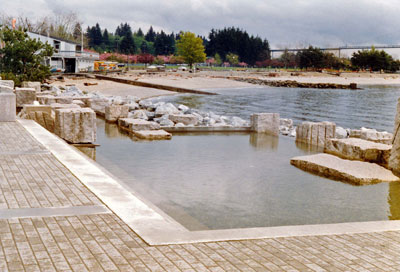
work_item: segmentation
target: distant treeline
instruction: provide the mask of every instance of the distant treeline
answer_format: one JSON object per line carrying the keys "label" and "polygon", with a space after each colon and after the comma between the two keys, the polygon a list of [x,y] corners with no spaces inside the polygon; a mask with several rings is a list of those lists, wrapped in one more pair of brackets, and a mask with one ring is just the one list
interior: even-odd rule
{"label": "distant treeline", "polygon": [[[126,54],[142,54],[163,55],[172,55],[176,53],[176,41],[180,38],[179,34],[167,34],[163,31],[155,32],[151,26],[145,35],[141,28],[133,32],[131,27],[127,22],[118,26],[113,34],[106,29],[102,30],[99,24],[87,28],[86,35],[89,47],[99,52],[112,52]],[[259,37],[250,36],[246,31],[232,27],[219,30],[212,29],[208,37],[202,37],[207,56],[216,58],[219,64],[232,61],[232,56],[237,56],[237,61],[243,62],[250,65],[254,65],[258,61],[263,61],[270,58],[270,50],[268,41]]]}
{"label": "distant treeline", "polygon": [[317,70],[325,69],[346,70],[353,70],[390,71],[394,72],[400,69],[400,60],[394,60],[392,56],[382,50],[377,50],[373,47],[369,50],[363,50],[353,53],[352,58],[340,58],[329,52],[323,51],[318,48],[310,46],[309,48],[297,52],[296,54],[287,50],[284,51],[280,58],[276,59],[270,59],[255,63],[257,67],[263,67],[294,68]]}

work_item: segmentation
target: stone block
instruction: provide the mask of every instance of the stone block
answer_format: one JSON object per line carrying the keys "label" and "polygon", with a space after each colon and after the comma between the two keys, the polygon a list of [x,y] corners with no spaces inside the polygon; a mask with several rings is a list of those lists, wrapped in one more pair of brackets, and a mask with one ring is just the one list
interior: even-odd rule
{"label": "stone block", "polygon": [[367,162],[347,160],[342,159],[333,155],[321,153],[313,155],[291,158],[290,163],[295,166],[301,169],[327,178],[359,185],[372,184],[382,182],[400,181],[398,177],[394,175],[391,171],[377,164]]}
{"label": "stone block", "polygon": [[41,92],[41,82],[35,81],[23,81],[22,84],[21,84],[23,88],[33,88],[35,89],[37,93]]}
{"label": "stone block", "polygon": [[151,140],[168,140],[172,138],[172,135],[169,133],[163,130],[142,130],[140,131],[134,131],[133,133],[136,137],[140,139]]}
{"label": "stone block", "polygon": [[0,122],[11,122],[15,121],[16,117],[16,95],[12,93],[0,93]]}
{"label": "stone block", "polygon": [[387,144],[392,144],[393,134],[386,132],[380,132],[374,129],[361,128],[360,134],[360,138],[366,140],[375,142],[380,143]]}
{"label": "stone block", "polygon": [[73,99],[72,104],[75,104],[81,107],[85,107],[85,103],[83,101],[79,100],[74,100]]}
{"label": "stone block", "polygon": [[296,127],[296,141],[302,143],[318,146],[324,147],[326,143],[327,139],[334,138],[335,134],[336,127],[335,123],[329,122],[321,122],[317,123],[313,122],[304,122]]}
{"label": "stone block", "polygon": [[61,97],[55,97],[55,99],[56,103],[63,104],[72,104],[73,99],[74,101],[73,97],[69,97],[67,96],[63,97],[59,96]]}
{"label": "stone block", "polygon": [[23,108],[24,112],[29,115],[31,111],[32,112],[45,112],[51,115],[52,110],[51,106],[47,105],[24,105]]}
{"label": "stone block", "polygon": [[14,89],[8,86],[6,86],[0,85],[0,93],[13,93]]}
{"label": "stone block", "polygon": [[199,121],[199,118],[196,116],[192,114],[186,114],[182,115],[174,114],[170,114],[168,118],[173,122],[176,123],[181,123],[185,125],[197,125]]}
{"label": "stone block", "polygon": [[80,108],[80,106],[75,104],[65,104],[53,103],[50,105],[53,110],[60,109],[67,109],[76,108]]}
{"label": "stone block", "polygon": [[125,105],[110,105],[105,107],[105,118],[107,122],[117,122],[118,119],[123,118],[127,118],[128,116],[129,110],[129,106]]}
{"label": "stone block", "polygon": [[126,118],[122,118],[118,120],[119,125],[123,127],[129,128],[130,131],[149,130],[158,130],[160,129],[160,125],[158,123],[141,119]]}
{"label": "stone block", "polygon": [[331,154],[338,156],[345,159],[353,160],[357,160],[371,162],[379,164],[385,166],[387,166],[389,159],[392,146],[384,144],[367,141],[362,139],[354,138],[348,138],[346,139],[328,139],[325,148],[325,152]]}
{"label": "stone block", "polygon": [[33,104],[33,103],[36,99],[36,93],[35,89],[31,88],[16,88],[15,90],[17,107],[21,107],[25,104]]}
{"label": "stone block", "polygon": [[95,112],[91,109],[87,108],[79,108],[61,109],[56,109],[55,114],[54,133],[63,139],[70,143],[92,143],[96,141],[96,116]]}
{"label": "stone block", "polygon": [[397,109],[395,119],[393,137],[392,144],[392,148],[389,160],[388,166],[395,174],[400,175],[400,100],[399,98],[397,105]]}
{"label": "stone block", "polygon": [[258,133],[266,133],[271,135],[278,136],[279,134],[280,117],[279,113],[256,113],[258,114],[253,114],[251,117],[251,126],[252,130]]}
{"label": "stone block", "polygon": [[14,89],[15,85],[14,86],[14,81],[12,80],[0,80],[0,85],[2,86],[6,86],[12,88],[10,89]]}

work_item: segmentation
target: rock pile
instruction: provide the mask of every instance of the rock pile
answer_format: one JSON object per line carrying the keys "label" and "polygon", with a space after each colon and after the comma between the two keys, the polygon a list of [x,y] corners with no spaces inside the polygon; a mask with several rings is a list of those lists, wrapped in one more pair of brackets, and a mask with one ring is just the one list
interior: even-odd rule
{"label": "rock pile", "polygon": [[307,83],[299,82],[291,80],[277,81],[258,79],[260,78],[250,78],[234,77],[230,77],[230,79],[233,79],[237,81],[245,82],[253,84],[269,86],[276,87],[302,88],[307,88],[330,89],[357,89],[357,85],[354,83],[352,83],[348,85],[329,83]]}

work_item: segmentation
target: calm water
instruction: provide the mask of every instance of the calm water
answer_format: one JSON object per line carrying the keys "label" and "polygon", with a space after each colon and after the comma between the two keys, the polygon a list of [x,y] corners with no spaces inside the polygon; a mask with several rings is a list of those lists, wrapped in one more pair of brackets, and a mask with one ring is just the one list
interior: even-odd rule
{"label": "calm water", "polygon": [[174,135],[171,141],[158,141],[150,142],[138,141],[119,131],[116,125],[105,124],[103,120],[98,120],[98,143],[102,145],[97,148],[96,160],[128,185],[133,190],[152,202],[176,220],[191,230],[238,228],[363,221],[395,219],[400,219],[400,183],[380,184],[369,186],[354,186],[308,174],[290,165],[289,161],[292,156],[311,153],[300,146],[296,146],[293,138],[283,137],[276,138],[268,136],[253,134],[240,134]]}
{"label": "calm water", "polygon": [[206,111],[212,111],[221,115],[236,115],[248,120],[251,113],[262,112],[279,112],[282,118],[292,118],[296,124],[305,121],[333,121],[338,125],[347,128],[352,128],[369,127],[392,132],[397,101],[400,96],[400,86],[362,86],[363,90],[331,90],[263,87],[264,88],[251,88],[227,90],[222,90],[216,91],[221,95],[217,96],[186,95],[172,96],[160,98],[160,100],[184,104],[190,107]]}

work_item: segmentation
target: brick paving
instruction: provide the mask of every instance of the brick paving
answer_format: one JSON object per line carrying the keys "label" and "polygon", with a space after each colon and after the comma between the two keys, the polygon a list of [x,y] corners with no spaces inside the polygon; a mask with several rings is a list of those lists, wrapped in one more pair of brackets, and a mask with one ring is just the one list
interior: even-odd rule
{"label": "brick paving", "polygon": [[[0,220],[0,271],[400,271],[400,232],[396,231],[360,234],[313,236],[202,243],[161,246],[149,246],[113,213],[72,216],[35,217]],[[1,151],[41,151],[46,150],[17,123],[0,123],[0,208],[13,209],[21,208],[96,205],[102,203],[50,154],[2,154]]]}

